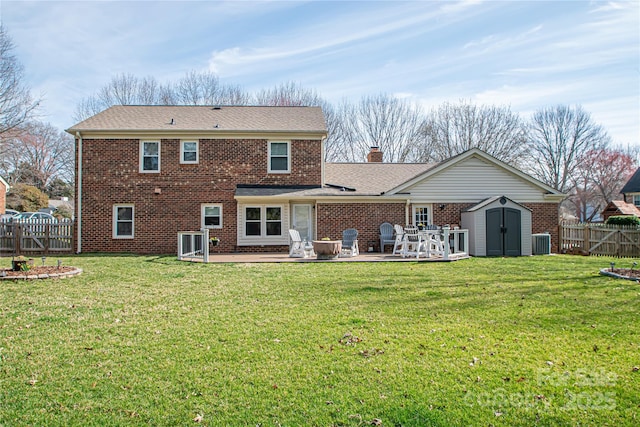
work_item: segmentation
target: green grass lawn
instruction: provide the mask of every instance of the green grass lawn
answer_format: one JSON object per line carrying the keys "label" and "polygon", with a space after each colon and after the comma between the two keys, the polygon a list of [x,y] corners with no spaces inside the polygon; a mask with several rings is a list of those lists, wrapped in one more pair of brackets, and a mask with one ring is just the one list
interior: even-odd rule
{"label": "green grass lawn", "polygon": [[[83,256],[64,258],[64,264],[82,267],[84,274],[62,280],[0,281],[0,425],[156,425],[369,426],[381,421],[383,426],[532,425],[638,425],[640,421],[640,284],[598,275],[613,259],[564,256],[471,259],[450,263],[351,263],[201,264],[178,262],[175,257]],[[10,258],[1,258],[0,267],[9,267]],[[634,260],[615,260],[621,268]]]}

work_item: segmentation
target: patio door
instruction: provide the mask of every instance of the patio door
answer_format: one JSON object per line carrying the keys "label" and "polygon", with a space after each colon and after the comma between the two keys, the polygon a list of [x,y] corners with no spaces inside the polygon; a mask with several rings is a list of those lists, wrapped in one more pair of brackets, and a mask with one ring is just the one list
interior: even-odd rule
{"label": "patio door", "polygon": [[300,233],[301,238],[309,241],[313,240],[314,233],[313,228],[312,205],[308,204],[292,204],[292,227]]}

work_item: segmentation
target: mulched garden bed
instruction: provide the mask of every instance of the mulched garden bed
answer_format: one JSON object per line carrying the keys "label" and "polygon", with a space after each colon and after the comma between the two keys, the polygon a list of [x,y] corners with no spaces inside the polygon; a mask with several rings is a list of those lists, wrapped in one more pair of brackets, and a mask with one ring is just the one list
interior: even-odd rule
{"label": "mulched garden bed", "polygon": [[636,269],[613,268],[613,269],[609,268],[605,268],[600,270],[600,274],[612,277],[630,280],[638,282],[640,279],[640,270]]}
{"label": "mulched garden bed", "polygon": [[62,278],[76,275],[81,273],[83,271],[78,268],[70,266],[35,266],[25,271],[14,271],[10,269],[0,269],[0,279],[8,279],[12,280],[21,279],[37,279],[58,278]]}

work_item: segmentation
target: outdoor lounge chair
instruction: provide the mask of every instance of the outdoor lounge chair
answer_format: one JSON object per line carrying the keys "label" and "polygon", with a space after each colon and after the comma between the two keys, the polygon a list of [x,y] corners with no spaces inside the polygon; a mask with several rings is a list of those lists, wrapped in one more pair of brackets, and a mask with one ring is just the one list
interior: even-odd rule
{"label": "outdoor lounge chair", "polygon": [[380,252],[384,254],[385,245],[395,245],[394,232],[394,228],[392,224],[386,222],[380,225]]}
{"label": "outdoor lounge chair", "polygon": [[404,230],[402,226],[395,224],[394,226],[395,236],[394,245],[392,255],[402,255],[404,250]]}
{"label": "outdoor lounge chair", "polygon": [[429,233],[427,243],[428,247],[428,257],[435,255],[442,256],[444,255],[444,246],[443,237],[441,233]]}
{"label": "outdoor lounge chair", "polygon": [[350,257],[357,256],[359,253],[358,242],[357,238],[358,236],[358,232],[355,228],[351,228],[343,231],[342,243],[342,247],[340,257]]}
{"label": "outdoor lounge chair", "polygon": [[421,254],[427,256],[428,254],[428,250],[426,238],[423,234],[421,234],[416,226],[408,226],[404,228],[403,247],[403,251],[402,256],[405,257],[415,255],[418,259]]}
{"label": "outdoor lounge chair", "polygon": [[289,248],[289,257],[296,258],[304,258],[305,256],[304,247],[300,235],[298,231],[294,229],[289,229],[290,240],[291,240]]}

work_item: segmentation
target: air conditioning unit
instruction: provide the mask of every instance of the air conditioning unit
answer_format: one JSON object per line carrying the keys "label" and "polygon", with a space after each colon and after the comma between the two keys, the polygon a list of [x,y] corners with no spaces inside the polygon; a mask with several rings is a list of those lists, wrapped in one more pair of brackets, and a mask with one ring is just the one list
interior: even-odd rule
{"label": "air conditioning unit", "polygon": [[551,235],[547,233],[543,233],[539,234],[532,234],[532,255],[543,255],[551,253]]}

